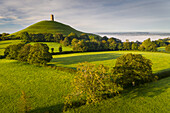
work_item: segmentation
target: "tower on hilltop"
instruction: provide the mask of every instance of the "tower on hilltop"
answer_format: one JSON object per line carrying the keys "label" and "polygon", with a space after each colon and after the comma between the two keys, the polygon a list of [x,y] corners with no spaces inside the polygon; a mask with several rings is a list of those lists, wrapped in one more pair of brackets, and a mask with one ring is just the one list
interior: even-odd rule
{"label": "tower on hilltop", "polygon": [[51,14],[51,21],[54,21],[54,16],[55,15]]}

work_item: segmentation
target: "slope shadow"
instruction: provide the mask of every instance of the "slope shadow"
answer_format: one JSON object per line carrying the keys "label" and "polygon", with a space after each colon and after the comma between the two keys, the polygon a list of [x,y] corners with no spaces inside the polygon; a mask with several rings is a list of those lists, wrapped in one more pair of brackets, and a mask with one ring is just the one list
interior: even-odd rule
{"label": "slope shadow", "polygon": [[50,61],[53,62],[54,62],[65,65],[73,64],[77,64],[78,63],[87,61],[87,62],[102,61],[106,60],[115,59],[122,55],[123,54],[108,53],[104,54],[87,55],[73,56],[68,57],[58,58],[54,58]]}
{"label": "slope shadow", "polygon": [[169,77],[153,82],[149,83],[145,83],[144,85],[139,86],[135,88],[131,88],[130,90],[130,88],[125,91],[126,93],[123,94],[124,96],[132,99],[138,97],[154,97],[159,95],[164,92],[166,92],[169,87],[170,87],[170,83],[169,80],[170,82],[170,77]]}

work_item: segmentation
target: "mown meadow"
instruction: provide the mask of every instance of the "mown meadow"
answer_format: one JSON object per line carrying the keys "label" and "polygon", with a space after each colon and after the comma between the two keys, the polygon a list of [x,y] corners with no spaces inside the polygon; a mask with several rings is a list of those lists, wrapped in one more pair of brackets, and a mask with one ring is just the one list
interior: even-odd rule
{"label": "mown meadow", "polygon": [[[27,96],[27,99],[31,108],[31,113],[38,113],[51,112],[58,113],[62,111],[64,104],[64,99],[63,97],[70,93],[72,89],[70,83],[74,77],[74,74],[46,67],[31,65],[26,63],[22,63],[15,60],[0,59],[0,113],[15,113],[19,112],[21,100],[21,92],[24,91]],[[139,86],[135,88],[130,88],[123,91],[123,93],[116,97],[105,100],[98,104],[94,105],[84,105],[75,109],[72,109],[66,112],[85,112],[83,113],[92,112],[90,113],[99,112],[115,112],[120,113],[125,112],[130,113],[134,112],[145,113],[147,112],[150,113],[156,112],[154,113],[168,113],[170,106],[169,100],[170,90],[170,82],[169,84],[170,77],[168,77],[155,82],[149,83]],[[69,54],[53,55],[53,59],[47,64],[54,65],[64,67],[74,68],[75,69],[79,62],[85,62],[85,61],[96,64],[103,64],[111,68],[115,65],[116,59],[120,56],[127,53],[141,54],[145,57],[149,59],[153,62],[153,73],[159,73],[165,71],[170,70],[170,54],[167,53],[153,52],[123,51],[108,51],[104,52],[90,52]],[[19,43],[17,39],[16,42],[10,41],[0,41],[0,54],[3,54],[4,49],[8,44],[12,44]],[[51,47],[55,48],[55,43],[45,42]]]}

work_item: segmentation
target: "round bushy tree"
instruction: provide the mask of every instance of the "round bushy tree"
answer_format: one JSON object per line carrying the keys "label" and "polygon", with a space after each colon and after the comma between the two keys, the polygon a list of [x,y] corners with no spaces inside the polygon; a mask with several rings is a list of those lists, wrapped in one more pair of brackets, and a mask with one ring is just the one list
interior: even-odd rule
{"label": "round bushy tree", "polygon": [[10,45],[5,48],[4,54],[6,58],[13,59],[17,59],[18,57],[18,55],[20,51],[25,44],[20,43],[18,44]]}
{"label": "round bushy tree", "polygon": [[82,63],[77,66],[77,76],[75,76],[73,83],[73,87],[75,88],[74,92],[75,90],[74,96],[81,96],[79,97],[85,96],[86,101],[87,105],[89,103],[96,103],[100,101],[103,97],[103,95],[108,94],[119,93],[120,89],[121,91],[122,89],[119,85],[114,82],[112,78],[110,73],[109,72],[109,68],[105,66],[101,65],[97,66],[95,64],[91,64],[86,62],[84,63]]}
{"label": "round bushy tree", "polygon": [[50,52],[49,51],[49,46],[48,48],[47,44],[37,43],[33,45],[30,50],[30,53],[29,53],[27,61],[31,64],[43,64],[44,65],[52,59],[52,56]]}
{"label": "round bushy tree", "polygon": [[139,54],[134,54],[128,53],[130,54],[126,54],[118,58],[117,59],[115,66],[113,69],[113,74],[117,76],[118,77],[117,82],[123,85],[131,84],[131,82],[133,86],[135,83],[138,84],[141,82],[149,81],[153,79],[152,70],[152,64],[151,60],[147,59],[141,55]]}
{"label": "round bushy tree", "polygon": [[32,46],[30,44],[26,44],[25,46],[24,44],[24,48],[23,46],[18,55],[18,59],[19,61],[23,61],[26,62],[31,48]]}

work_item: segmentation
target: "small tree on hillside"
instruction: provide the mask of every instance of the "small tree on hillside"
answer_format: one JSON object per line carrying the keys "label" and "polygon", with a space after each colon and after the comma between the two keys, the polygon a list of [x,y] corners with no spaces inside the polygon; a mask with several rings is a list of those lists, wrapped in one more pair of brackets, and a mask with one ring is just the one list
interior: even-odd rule
{"label": "small tree on hillside", "polygon": [[153,77],[152,72],[152,64],[151,60],[147,59],[141,55],[139,54],[133,54],[129,53],[129,54],[124,55],[118,58],[117,59],[115,66],[113,69],[113,74],[114,74],[119,77],[118,82],[119,83],[125,85],[133,83],[132,84],[139,82],[144,82],[149,81],[155,78]]}
{"label": "small tree on hillside", "polygon": [[43,64],[44,65],[52,59],[52,56],[50,52],[49,51],[49,46],[48,48],[47,44],[37,43],[33,45],[30,50],[30,53],[29,53],[27,61],[31,64]]}
{"label": "small tree on hillside", "polygon": [[59,49],[60,54],[62,51],[62,46],[60,44]]}

